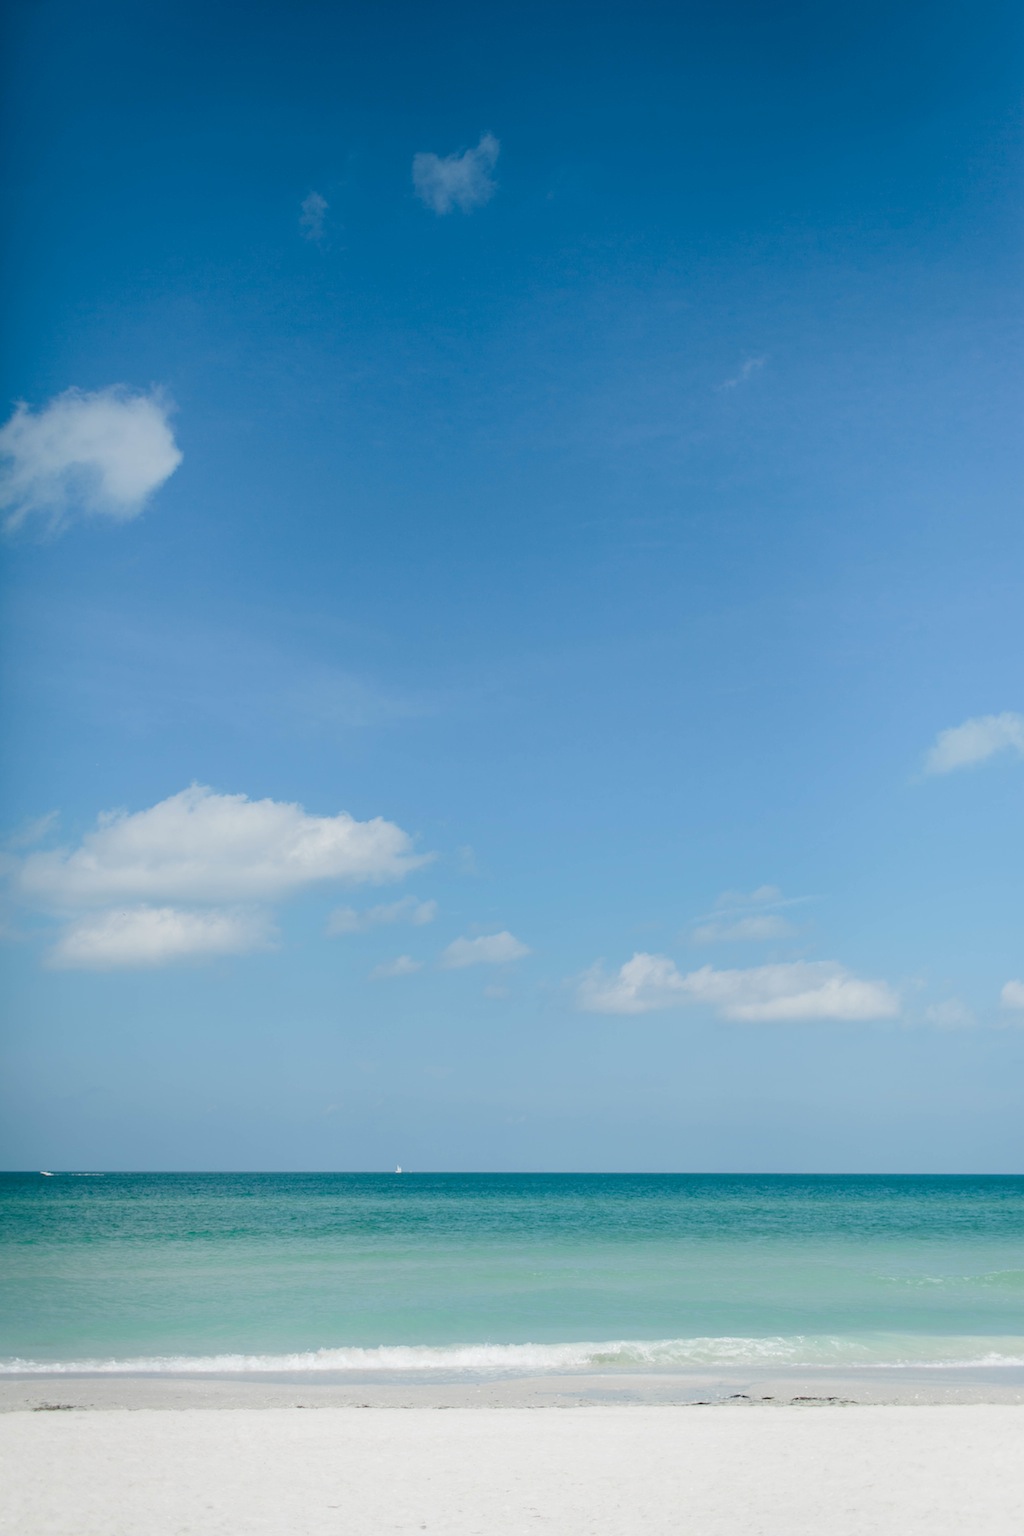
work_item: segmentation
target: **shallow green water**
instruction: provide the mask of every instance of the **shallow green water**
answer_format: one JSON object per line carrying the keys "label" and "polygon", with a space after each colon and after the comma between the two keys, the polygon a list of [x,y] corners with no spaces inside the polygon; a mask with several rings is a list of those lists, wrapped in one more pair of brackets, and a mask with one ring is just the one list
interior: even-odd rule
{"label": "shallow green water", "polygon": [[1024,1362],[1024,1178],[639,1175],[64,1175],[0,1175],[0,1358],[51,1367],[84,1360],[157,1369],[557,1369],[607,1363],[636,1367],[739,1362]]}

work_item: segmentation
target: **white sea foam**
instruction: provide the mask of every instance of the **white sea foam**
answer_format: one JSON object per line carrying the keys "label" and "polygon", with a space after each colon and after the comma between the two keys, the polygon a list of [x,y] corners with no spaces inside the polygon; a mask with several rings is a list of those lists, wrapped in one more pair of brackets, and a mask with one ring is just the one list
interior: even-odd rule
{"label": "white sea foam", "polygon": [[55,1362],[15,1359],[0,1362],[0,1374],[214,1375],[320,1373],[378,1373],[530,1374],[608,1370],[689,1370],[731,1366],[778,1367],[870,1365],[900,1367],[1024,1366],[1024,1339],[885,1335],[853,1337],[798,1336],[728,1337],[537,1344],[468,1344],[444,1346],[394,1346],[331,1348],[284,1354],[240,1354],[156,1356],[119,1359],[85,1359]]}

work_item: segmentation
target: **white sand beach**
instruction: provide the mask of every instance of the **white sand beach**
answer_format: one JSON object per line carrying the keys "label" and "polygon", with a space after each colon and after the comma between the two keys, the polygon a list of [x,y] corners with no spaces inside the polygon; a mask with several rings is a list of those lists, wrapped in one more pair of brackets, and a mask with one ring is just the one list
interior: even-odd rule
{"label": "white sand beach", "polygon": [[564,1536],[736,1536],[869,1536],[1017,1536],[1024,1527],[1024,1407],[990,1403],[922,1406],[734,1405],[730,1406],[453,1409],[282,1408],[12,1412],[0,1415],[2,1536],[378,1536],[434,1532],[441,1536],[503,1536],[546,1529]]}

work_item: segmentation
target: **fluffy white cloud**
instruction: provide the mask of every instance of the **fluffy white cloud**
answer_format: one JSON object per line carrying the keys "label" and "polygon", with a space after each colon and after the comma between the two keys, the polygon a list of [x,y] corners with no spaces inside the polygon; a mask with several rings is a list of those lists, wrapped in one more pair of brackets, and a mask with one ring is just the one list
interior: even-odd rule
{"label": "fluffy white cloud", "polygon": [[1012,711],[998,714],[970,718],[961,725],[940,732],[925,758],[925,771],[930,774],[942,774],[977,764],[1002,751],[1011,750],[1024,757],[1024,715]]}
{"label": "fluffy white cloud", "polygon": [[300,228],[304,238],[318,243],[323,237],[325,217],[329,204],[323,196],[315,191],[311,191],[301,203]]}
{"label": "fluffy white cloud", "polygon": [[529,948],[506,930],[495,934],[470,939],[463,937],[452,942],[442,953],[439,963],[444,969],[459,969],[478,964],[499,964],[514,961],[530,953]]}
{"label": "fluffy white cloud", "polygon": [[25,857],[15,871],[22,896],[60,909],[124,901],[255,901],[281,897],[313,884],[333,880],[376,883],[399,879],[431,857],[413,854],[411,838],[398,826],[379,817],[361,823],[345,813],[313,817],[298,804],[220,794],[201,786],[193,786],[145,810],[106,812],[75,850],[38,851]]}
{"label": "fluffy white cloud", "polygon": [[591,968],[582,979],[577,996],[578,1005],[586,1011],[619,1014],[637,1014],[672,1006],[687,1000],[685,979],[671,959],[666,956],[637,952],[610,978],[599,964]]}
{"label": "fluffy white cloud", "polygon": [[637,953],[611,977],[595,966],[582,980],[578,995],[579,1006],[588,1011],[621,1014],[637,1014],[687,1003],[707,1003],[726,1019],[750,1022],[780,1022],[829,1019],[855,1021],[894,1017],[899,1013],[899,998],[885,983],[861,980],[834,962],[800,962],[723,971],[706,966],[684,975],[667,956]]}
{"label": "fluffy white cloud", "polygon": [[21,403],[0,431],[0,506],[8,511],[6,526],[11,530],[38,513],[55,529],[74,514],[102,515],[121,522],[139,515],[151,495],[165,482],[183,460],[170,428],[168,405],[157,392],[132,394],[120,386],[89,393],[70,388],[36,413]]}
{"label": "fluffy white cloud", "polygon": [[89,916],[69,925],[48,957],[49,967],[64,969],[107,969],[155,967],[182,960],[243,953],[268,947],[273,937],[273,929],[265,915],[217,910],[192,911],[175,908],[142,905],[126,909],[110,910]]}
{"label": "fluffy white cloud", "polygon": [[1001,990],[1000,997],[1002,1006],[1006,1008],[1024,1010],[1024,981],[1015,979],[1007,982]]}
{"label": "fluffy white cloud", "polygon": [[448,214],[456,207],[466,212],[487,202],[494,194],[496,186],[491,174],[499,154],[500,143],[491,133],[485,133],[477,146],[462,153],[441,157],[433,153],[417,153],[413,158],[412,177],[416,195],[438,215]]}
{"label": "fluffy white cloud", "polygon": [[856,1021],[895,1017],[899,1012],[899,998],[886,983],[860,979],[833,962],[798,962],[733,971],[714,971],[708,966],[687,978],[693,997],[713,1003],[725,1018],[750,1021],[779,1021],[825,1019]]}
{"label": "fluffy white cloud", "polygon": [[363,910],[347,907],[335,909],[328,918],[327,932],[331,937],[366,931],[372,927],[400,922],[409,922],[417,926],[428,924],[436,918],[439,904],[433,900],[421,902],[411,895],[392,903],[379,905]]}
{"label": "fluffy white cloud", "polygon": [[370,973],[370,979],[377,980],[404,976],[413,974],[422,968],[422,962],[416,960],[411,956],[403,954],[388,962],[383,963],[375,967]]}
{"label": "fluffy white cloud", "polygon": [[739,918],[728,921],[714,921],[695,927],[690,937],[694,943],[703,944],[726,942],[762,942],[791,936],[797,931],[788,921],[776,914],[765,914]]}

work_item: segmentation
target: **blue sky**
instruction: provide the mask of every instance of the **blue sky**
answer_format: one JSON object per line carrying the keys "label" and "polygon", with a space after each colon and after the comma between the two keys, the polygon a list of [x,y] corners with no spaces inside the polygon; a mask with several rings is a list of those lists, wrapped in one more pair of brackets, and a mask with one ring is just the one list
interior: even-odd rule
{"label": "blue sky", "polygon": [[6,1085],[0,1163],[7,1167],[884,1169],[1021,1171],[1024,545],[1019,462],[1019,12],[1009,4],[761,5],[542,6],[16,4],[11,8],[4,468]]}

